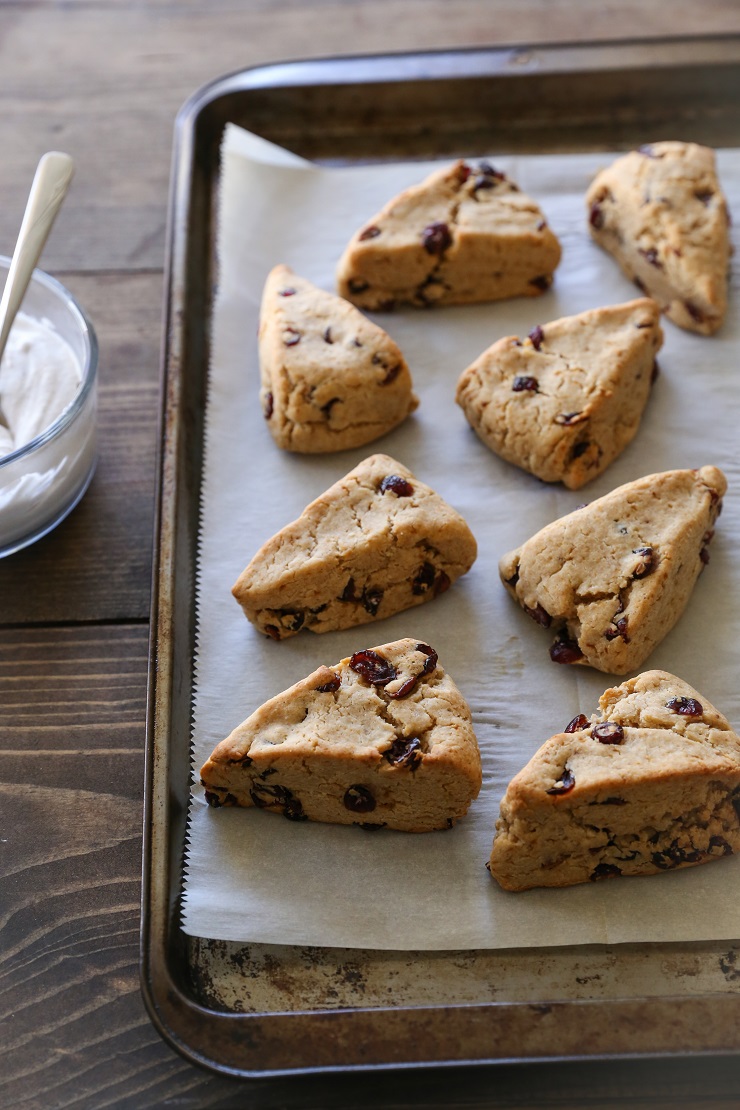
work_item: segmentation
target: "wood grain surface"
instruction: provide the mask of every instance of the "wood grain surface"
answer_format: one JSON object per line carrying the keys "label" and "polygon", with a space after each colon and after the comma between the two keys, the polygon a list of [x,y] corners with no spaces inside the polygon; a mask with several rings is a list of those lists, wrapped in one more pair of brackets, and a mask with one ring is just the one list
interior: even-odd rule
{"label": "wood grain surface", "polygon": [[67,283],[89,312],[100,340],[100,462],[92,485],[82,504],[50,537],[0,563],[0,1108],[289,1107],[430,1107],[737,1107],[740,1103],[740,1069],[735,1058],[570,1063],[241,1082],[205,1073],[176,1055],[151,1026],[138,991],[138,946],[143,761],[153,504],[158,428],[163,254],[173,125],[177,109],[197,87],[228,71],[282,59],[476,45],[740,32],[740,6],[733,0],[648,0],[554,3],[541,0],[141,0],[0,0],[0,252],[11,252],[35,164],[45,149],[67,149],[77,163],[75,183],[45,252],[43,266]]}

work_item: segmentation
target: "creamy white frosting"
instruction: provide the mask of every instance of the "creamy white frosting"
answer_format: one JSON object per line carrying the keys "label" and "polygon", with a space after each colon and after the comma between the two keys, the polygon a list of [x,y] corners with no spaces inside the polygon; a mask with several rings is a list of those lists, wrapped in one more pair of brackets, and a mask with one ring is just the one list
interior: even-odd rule
{"label": "creamy white frosting", "polygon": [[14,321],[0,367],[0,458],[28,443],[50,426],[69,406],[80,389],[82,378],[82,369],[72,349],[48,320],[35,318],[20,312]]}

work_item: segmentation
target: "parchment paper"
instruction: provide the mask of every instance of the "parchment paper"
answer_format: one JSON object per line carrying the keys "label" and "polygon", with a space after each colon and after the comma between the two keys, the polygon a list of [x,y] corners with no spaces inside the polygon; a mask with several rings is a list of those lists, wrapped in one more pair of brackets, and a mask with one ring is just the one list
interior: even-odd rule
{"label": "parchment paper", "polygon": [[[323,288],[334,290],[333,268],[349,236],[398,190],[423,178],[431,167],[420,163],[319,169],[230,126],[224,141],[219,234],[220,279],[214,310],[197,601],[196,691],[193,732],[194,776],[215,745],[258,706],[323,663],[330,665],[355,650],[409,635],[432,644],[471,705],[484,765],[484,788],[465,819],[452,831],[419,835],[291,822],[256,810],[210,809],[194,784],[187,847],[183,925],[187,933],[227,940],[391,949],[447,949],[730,938],[739,936],[740,858],[661,875],[514,894],[502,892],[485,870],[498,806],[507,783],[542,743],[580,711],[591,714],[602,691],[619,680],[588,669],[554,665],[547,656],[550,639],[504,592],[496,570],[498,558],[551,520],[627,481],[662,469],[717,464],[728,476],[729,491],[711,550],[711,564],[700,578],[685,615],[644,666],[663,668],[685,678],[740,727],[738,542],[740,530],[737,433],[739,406],[737,295],[724,330],[712,339],[691,335],[666,322],[659,377],[635,441],[601,478],[577,492],[546,485],[497,458],[477,440],[453,400],[458,375],[485,347],[504,334],[526,335],[537,323],[639,295],[610,259],[589,241],[582,198],[589,179],[612,155],[505,158],[481,151],[540,202],[564,249],[553,289],[542,297],[471,307],[400,311],[375,317],[399,343],[412,370],[421,407],[402,427],[365,448],[319,457],[291,455],[275,447],[259,409],[256,333],[262,285],[271,266],[283,261]],[[229,589],[258,547],[361,459],[379,449],[401,460],[464,514],[479,542],[479,558],[470,573],[436,601],[374,625],[319,636],[305,632],[283,643],[268,642],[245,620]],[[720,173],[732,207],[740,211],[740,152],[721,152]]]}

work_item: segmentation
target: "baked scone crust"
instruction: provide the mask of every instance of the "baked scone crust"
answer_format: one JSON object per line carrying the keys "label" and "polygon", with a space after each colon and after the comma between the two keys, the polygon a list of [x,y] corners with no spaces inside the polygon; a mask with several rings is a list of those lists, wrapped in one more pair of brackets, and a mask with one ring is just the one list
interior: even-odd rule
{"label": "baked scone crust", "polygon": [[500,172],[485,162],[475,168],[462,160],[433,172],[429,177],[399,194],[357,231],[348,244],[337,267],[338,292],[361,308],[382,311],[401,303],[419,306],[484,302],[522,296],[537,296],[548,288],[561,256],[561,247],[538,205]]}
{"label": "baked scone crust", "polygon": [[658,305],[649,298],[643,298],[623,304],[594,309],[535,327],[527,338],[506,337],[493,344],[463,372],[458,384],[456,398],[472,428],[486,445],[499,456],[547,482],[560,482],[574,490],[600,475],[634,438],[647,400],[656,367],[655,356],[663,341]]}
{"label": "baked scone crust", "polygon": [[708,547],[727,484],[723,472],[712,465],[696,470],[677,470],[649,475],[623,486],[551,523],[518,548],[504,556],[499,563],[500,578],[511,595],[533,619],[556,635],[549,652],[554,662],[585,664],[607,673],[624,674],[638,668],[679,619],[686,606],[697,579],[708,560]]}
{"label": "baked scone crust", "polygon": [[740,850],[740,740],[722,714],[687,683],[666,672],[652,670],[606,691],[600,700],[600,712],[575,718],[566,731],[550,738],[509,785],[502,803],[489,865],[492,874],[506,890],[522,890],[537,886],[563,886],[620,875],[646,875],[720,859]]}
{"label": "baked scone crust", "polygon": [[302,514],[263,545],[242,573],[232,590],[248,619],[272,639],[285,639],[304,628],[317,633],[347,628],[383,618],[436,597],[472,566],[477,554],[476,540],[462,516],[397,460],[381,453],[366,459],[305,508]]}
{"label": "baked scone crust", "polygon": [[726,313],[729,258],[730,254],[728,207],[717,176],[715,154],[711,149],[689,142],[655,142],[623,156],[596,176],[585,196],[592,239],[615,257],[626,276],[635,282],[642,291],[655,299],[669,318],[681,328],[709,336],[721,327]]}
{"label": "baked scone crust", "polygon": [[468,705],[456,685],[439,663],[433,648],[410,637],[353,654],[332,667],[322,667],[263,705],[218,745],[200,772],[208,802],[215,806],[256,806],[292,819],[420,832],[451,828],[466,812],[481,786],[481,761]]}
{"label": "baked scone crust", "polygon": [[369,320],[349,302],[320,289],[282,264],[270,272],[263,291],[259,335],[262,410],[276,444],[286,450],[304,453],[332,452],[365,445],[399,425],[418,405],[409,369],[399,347],[382,328]]}

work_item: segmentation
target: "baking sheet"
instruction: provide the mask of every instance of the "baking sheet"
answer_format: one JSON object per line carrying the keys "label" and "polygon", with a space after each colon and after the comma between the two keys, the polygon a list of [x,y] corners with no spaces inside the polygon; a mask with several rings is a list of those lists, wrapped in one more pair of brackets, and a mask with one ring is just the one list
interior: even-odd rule
{"label": "baking sheet", "polygon": [[[656,470],[713,463],[723,467],[731,486],[712,548],[712,561],[681,621],[645,665],[665,668],[688,680],[738,724],[740,713],[735,638],[739,601],[731,554],[739,528],[732,421],[738,401],[735,310],[719,336],[707,340],[666,325],[660,376],[636,441],[600,479],[576,493],[545,485],[497,459],[475,437],[452,400],[459,372],[494,340],[568,313],[633,298],[636,290],[585,234],[583,195],[588,179],[611,155],[500,158],[481,151],[539,200],[565,251],[553,289],[542,298],[422,312],[410,310],[375,317],[398,341],[412,369],[421,408],[403,427],[366,448],[315,458],[282,454],[270,439],[259,409],[256,328],[261,288],[269,268],[281,260],[326,289],[332,289],[334,264],[350,234],[398,190],[420,179],[430,166],[415,164],[325,170],[313,167],[231,126],[225,135],[219,233],[220,278],[213,323],[197,601],[193,755],[196,772],[215,744],[260,703],[323,663],[331,665],[354,650],[410,634],[431,643],[471,704],[484,762],[484,789],[465,820],[449,832],[418,836],[287,822],[262,812],[208,808],[194,786],[186,858],[183,924],[186,933],[228,940],[376,948],[478,948],[630,941],[734,938],[737,934],[739,860],[660,876],[513,895],[501,892],[485,870],[499,800],[508,780],[543,742],[579,711],[591,713],[610,678],[583,668],[556,667],[548,658],[549,636],[515,606],[498,582],[497,558],[552,519],[622,483]],[[400,459],[462,512],[479,540],[480,556],[472,571],[435,602],[375,625],[321,636],[305,633],[281,644],[266,641],[244,620],[229,588],[256,548],[341,475],[377,449]],[[732,206],[740,197],[740,156],[732,151],[720,154],[720,172]]]}

